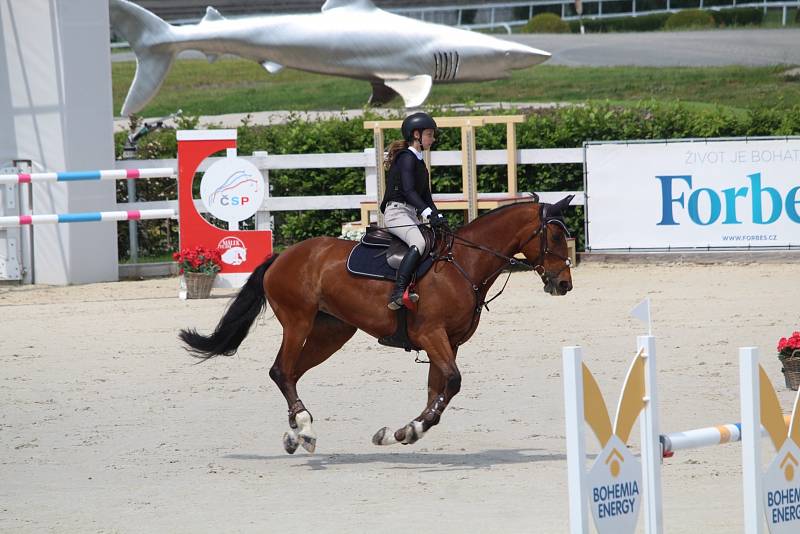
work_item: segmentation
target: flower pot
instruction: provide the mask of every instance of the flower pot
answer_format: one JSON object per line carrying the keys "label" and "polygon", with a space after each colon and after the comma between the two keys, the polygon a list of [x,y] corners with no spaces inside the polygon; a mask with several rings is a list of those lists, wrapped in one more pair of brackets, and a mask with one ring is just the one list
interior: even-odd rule
{"label": "flower pot", "polygon": [[800,351],[796,351],[793,355],[781,361],[783,366],[782,371],[785,377],[786,387],[796,391],[800,385],[800,355]]}
{"label": "flower pot", "polygon": [[204,273],[185,272],[183,275],[184,277],[187,293],[186,298],[191,299],[204,299],[209,297],[217,273],[208,274]]}

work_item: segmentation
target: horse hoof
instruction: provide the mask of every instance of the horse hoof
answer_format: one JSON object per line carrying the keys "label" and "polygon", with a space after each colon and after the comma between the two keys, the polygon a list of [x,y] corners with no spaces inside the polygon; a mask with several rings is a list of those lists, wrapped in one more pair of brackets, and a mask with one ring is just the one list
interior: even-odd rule
{"label": "horse hoof", "polygon": [[379,446],[384,445],[388,445],[393,444],[398,442],[394,439],[394,435],[389,427],[384,427],[376,432],[372,438],[372,443]]}
{"label": "horse hoof", "polygon": [[299,429],[297,435],[300,445],[308,452],[313,454],[315,450],[317,437],[312,427],[311,416],[308,411],[303,411],[294,416]]}
{"label": "horse hoof", "polygon": [[300,444],[298,440],[297,435],[292,431],[284,433],[283,439],[283,444],[285,451],[289,454],[294,454]]}
{"label": "horse hoof", "polygon": [[315,452],[316,442],[316,437],[308,435],[299,434],[300,444],[308,453],[312,454]]}
{"label": "horse hoof", "polygon": [[405,427],[395,433],[395,439],[405,445],[415,444],[424,434],[423,426],[421,422],[415,420]]}

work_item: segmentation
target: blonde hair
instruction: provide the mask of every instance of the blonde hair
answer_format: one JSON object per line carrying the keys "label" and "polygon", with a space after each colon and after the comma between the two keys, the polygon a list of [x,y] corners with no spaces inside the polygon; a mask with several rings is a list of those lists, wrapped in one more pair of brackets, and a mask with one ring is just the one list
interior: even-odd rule
{"label": "blonde hair", "polygon": [[391,143],[388,148],[386,157],[384,161],[384,169],[388,171],[395,160],[398,154],[409,147],[409,143],[404,140],[399,140]]}

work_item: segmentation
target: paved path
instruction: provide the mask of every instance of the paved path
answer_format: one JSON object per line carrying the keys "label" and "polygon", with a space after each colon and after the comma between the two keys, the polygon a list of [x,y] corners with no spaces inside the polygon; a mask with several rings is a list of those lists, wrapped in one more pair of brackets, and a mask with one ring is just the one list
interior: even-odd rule
{"label": "paved path", "polygon": [[554,55],[546,64],[576,66],[708,66],[741,65],[754,66],[788,64],[800,66],[800,29],[738,29],[707,31],[589,34],[584,35],[568,34],[531,34],[510,36],[509,39],[550,52]]}
{"label": "paved path", "polygon": [[[216,115],[203,115],[198,117],[200,125],[212,125],[227,128],[236,128],[240,126],[246,118],[249,124],[266,125],[285,124],[294,118],[298,118],[304,121],[328,120],[333,119],[351,120],[360,119],[366,113],[364,108],[333,111],[317,110],[306,111],[288,110],[277,110],[243,113],[235,113]],[[499,109],[551,108],[560,105],[556,103],[527,102],[485,102],[468,106],[461,104],[438,106],[443,109],[480,114]],[[401,108],[370,108],[369,112],[388,118],[394,118],[406,112]],[[129,120],[124,117],[115,117],[114,124],[114,132],[129,131]],[[165,126],[172,128],[177,128],[177,124],[174,119],[170,118],[163,121]],[[154,122],[162,119],[157,117],[144,118],[144,122]]]}

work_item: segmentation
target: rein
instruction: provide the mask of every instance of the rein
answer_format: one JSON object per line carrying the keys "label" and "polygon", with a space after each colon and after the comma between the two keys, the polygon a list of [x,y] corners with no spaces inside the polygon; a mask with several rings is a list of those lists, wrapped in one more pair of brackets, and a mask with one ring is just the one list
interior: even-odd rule
{"label": "rein", "polygon": [[[526,259],[521,260],[501,253],[495,250],[462,237],[448,229],[441,231],[446,241],[442,248],[446,253],[434,257],[434,261],[442,261],[451,263],[472,287],[475,304],[473,310],[473,315],[470,326],[465,335],[456,345],[461,345],[473,329],[484,307],[489,311],[488,304],[500,296],[505,289],[510,278],[511,270],[508,271],[508,275],[500,291],[488,300],[480,297],[480,290],[505,269],[517,265],[523,265],[539,274],[547,284],[546,272],[543,262],[547,254],[551,254],[564,261],[564,266],[554,275],[557,276],[566,269],[571,268],[571,260],[549,249],[547,234],[548,225],[557,224],[567,231],[563,221],[555,217],[545,219],[542,205],[539,210],[541,224],[518,248],[523,249],[527,244],[541,234],[539,255],[533,264]],[[456,239],[466,247],[476,249],[492,255],[506,262],[488,276],[478,285],[470,278],[468,274],[455,258],[452,249]]]}

